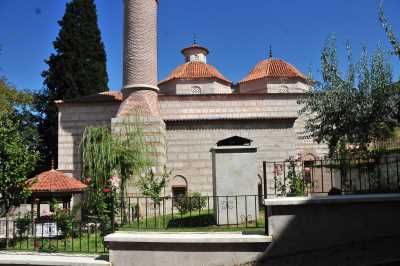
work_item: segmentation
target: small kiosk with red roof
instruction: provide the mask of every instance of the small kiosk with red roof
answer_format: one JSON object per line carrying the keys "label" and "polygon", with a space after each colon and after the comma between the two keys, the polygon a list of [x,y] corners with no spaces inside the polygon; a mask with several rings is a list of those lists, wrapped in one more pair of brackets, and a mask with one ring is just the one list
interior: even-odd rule
{"label": "small kiosk with red roof", "polygon": [[63,209],[67,209],[70,210],[71,201],[73,194],[80,194],[84,192],[87,186],[77,179],[54,169],[50,170],[42,173],[28,180],[28,188],[31,192],[31,206],[32,218],[34,215],[34,206],[36,203],[36,208],[37,218],[41,217],[40,206],[42,204],[48,204],[55,200],[63,203]]}

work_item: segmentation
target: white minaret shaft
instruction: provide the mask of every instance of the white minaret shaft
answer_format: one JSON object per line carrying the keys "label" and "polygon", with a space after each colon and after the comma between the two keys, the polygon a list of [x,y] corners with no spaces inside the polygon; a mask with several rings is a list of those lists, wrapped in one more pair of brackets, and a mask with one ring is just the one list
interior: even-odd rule
{"label": "white minaret shaft", "polygon": [[138,89],[143,90],[149,89],[157,91],[158,80],[157,71],[157,22],[158,0],[125,0],[124,42],[123,71],[123,89],[132,92]]}

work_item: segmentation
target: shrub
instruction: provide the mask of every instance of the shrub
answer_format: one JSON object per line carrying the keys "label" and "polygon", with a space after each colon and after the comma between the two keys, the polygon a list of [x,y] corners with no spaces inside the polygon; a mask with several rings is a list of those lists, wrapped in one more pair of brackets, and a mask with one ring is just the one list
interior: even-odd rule
{"label": "shrub", "polygon": [[328,193],[329,196],[338,195],[342,195],[342,191],[338,188],[334,187],[332,187]]}
{"label": "shrub", "polygon": [[16,226],[17,232],[20,237],[25,234],[29,227],[32,221],[29,214],[26,214],[22,217],[18,217],[16,220]]}
{"label": "shrub", "polygon": [[109,234],[113,233],[112,221],[110,217],[107,215],[103,215],[99,217],[99,224],[100,234],[103,238],[104,237]]}
{"label": "shrub", "polygon": [[64,238],[69,236],[72,232],[72,223],[73,218],[72,216],[67,209],[65,209],[55,208],[54,214],[53,218],[57,225],[57,230],[60,230]]}
{"label": "shrub", "polygon": [[198,192],[194,192],[189,196],[178,196],[178,197],[174,199],[174,205],[181,213],[185,213],[191,211],[195,211],[203,209],[206,205],[207,199]]}

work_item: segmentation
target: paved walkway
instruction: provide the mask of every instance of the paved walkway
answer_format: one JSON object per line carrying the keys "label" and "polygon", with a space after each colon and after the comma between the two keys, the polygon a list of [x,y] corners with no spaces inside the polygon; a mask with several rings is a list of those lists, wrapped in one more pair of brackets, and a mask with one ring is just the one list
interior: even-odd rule
{"label": "paved walkway", "polygon": [[0,254],[0,265],[21,265],[42,266],[40,265],[69,266],[110,266],[110,263],[103,258],[98,256],[80,255],[51,254],[26,253],[12,252],[4,252]]}

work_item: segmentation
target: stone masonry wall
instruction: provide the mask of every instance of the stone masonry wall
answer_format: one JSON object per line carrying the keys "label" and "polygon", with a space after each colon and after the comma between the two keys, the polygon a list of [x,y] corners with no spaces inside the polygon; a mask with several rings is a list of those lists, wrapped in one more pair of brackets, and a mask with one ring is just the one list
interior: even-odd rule
{"label": "stone masonry wall", "polygon": [[[298,110],[297,99],[300,95],[292,94],[259,95],[231,94],[227,95],[183,95],[159,96],[162,115],[166,125],[166,132],[163,126],[158,130],[145,130],[146,138],[153,138],[159,152],[163,153],[162,146],[167,148],[167,158],[161,158],[159,166],[166,162],[169,169],[173,171],[171,182],[174,176],[181,175],[187,180],[189,190],[211,194],[212,188],[211,149],[219,140],[236,135],[254,140],[254,144],[258,149],[257,161],[259,175],[262,176],[262,161],[281,161],[299,153],[322,157],[326,152],[326,145],[318,145],[304,135],[304,117],[298,117]],[[59,169],[76,177],[80,177],[81,165],[79,150],[79,146],[85,126],[111,126],[111,119],[117,115],[119,103],[94,103],[90,104],[70,104],[60,105],[59,122]],[[166,138],[158,140],[158,136],[166,134]],[[167,196],[171,193],[170,186],[166,191]],[[133,187],[130,192],[135,193]]]}
{"label": "stone masonry wall", "polygon": [[195,120],[236,119],[279,118],[298,118],[298,108],[297,101],[299,94],[275,94],[271,95],[265,94],[221,94],[217,95],[165,95],[159,96],[162,118],[167,121],[188,120]]}
{"label": "stone masonry wall", "polygon": [[[198,191],[205,194],[212,194],[212,163],[210,150],[219,140],[236,135],[254,140],[254,146],[258,148],[257,158],[258,174],[262,177],[262,160],[283,160],[296,153],[296,137],[293,128],[293,121],[289,120],[243,120],[241,121],[204,121],[167,123],[167,140],[168,148],[167,152],[168,162],[167,166],[172,171],[172,177],[179,175],[184,176],[188,183],[188,191]],[[171,191],[169,186],[167,191]]]}
{"label": "stone masonry wall", "polygon": [[195,94],[193,91],[194,86],[200,90],[197,94],[227,94],[232,93],[231,85],[229,86],[220,82],[216,81],[212,79],[207,79],[203,80],[198,80],[192,81],[188,80],[180,81],[173,80],[166,83],[160,85],[160,92],[164,94],[176,94],[180,95]]}
{"label": "stone masonry wall", "polygon": [[111,118],[116,116],[119,105],[117,104],[103,103],[97,103],[95,104],[68,104],[59,106],[58,142],[58,169],[77,178],[79,178],[81,174],[81,161],[79,149],[79,145],[83,135],[84,129],[89,126],[111,126]]}
{"label": "stone masonry wall", "polygon": [[259,79],[257,80],[251,81],[239,84],[240,89],[240,93],[267,93],[265,92],[272,93],[302,93],[306,91],[310,90],[310,86],[299,80],[293,79],[285,79],[280,80],[278,79]]}

